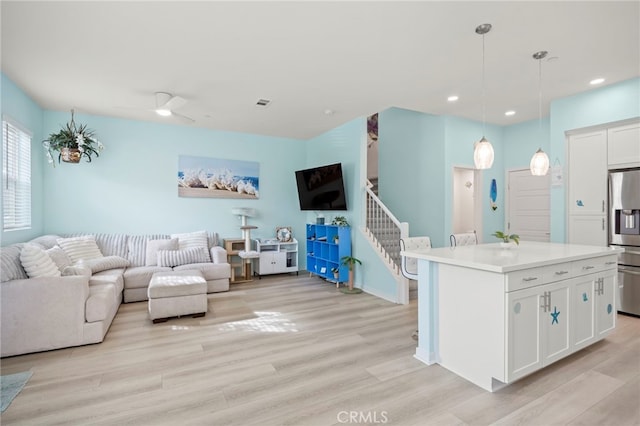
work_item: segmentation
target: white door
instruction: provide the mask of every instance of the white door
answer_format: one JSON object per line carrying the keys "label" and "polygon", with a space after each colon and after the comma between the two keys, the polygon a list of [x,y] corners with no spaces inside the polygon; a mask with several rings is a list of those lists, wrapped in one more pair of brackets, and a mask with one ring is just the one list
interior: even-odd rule
{"label": "white door", "polygon": [[550,174],[543,176],[533,176],[528,168],[524,170],[514,170],[508,172],[508,186],[507,229],[509,233],[519,235],[522,240],[550,242]]}

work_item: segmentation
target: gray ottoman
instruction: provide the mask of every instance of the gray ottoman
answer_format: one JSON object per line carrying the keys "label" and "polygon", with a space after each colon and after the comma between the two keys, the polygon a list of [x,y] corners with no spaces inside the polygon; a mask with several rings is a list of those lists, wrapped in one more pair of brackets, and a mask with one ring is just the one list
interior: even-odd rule
{"label": "gray ottoman", "polygon": [[189,315],[196,317],[204,316],[207,311],[207,283],[201,272],[196,270],[183,270],[179,271],[166,271],[153,273],[148,289],[148,308],[150,317],[154,323],[163,322],[170,317]]}

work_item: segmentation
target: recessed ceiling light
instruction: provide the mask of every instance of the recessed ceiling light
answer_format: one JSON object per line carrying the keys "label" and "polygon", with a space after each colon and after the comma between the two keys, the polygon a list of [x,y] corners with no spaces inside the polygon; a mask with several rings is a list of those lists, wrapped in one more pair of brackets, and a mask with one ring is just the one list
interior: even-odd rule
{"label": "recessed ceiling light", "polygon": [[507,111],[505,112],[505,116],[512,116],[516,114],[516,112],[512,110]]}
{"label": "recessed ceiling light", "polygon": [[590,81],[591,86],[592,85],[597,85],[602,83],[606,80],[603,78],[597,78]]}
{"label": "recessed ceiling light", "polygon": [[334,113],[334,111],[330,109],[325,109],[324,112],[325,115],[333,115]]}
{"label": "recessed ceiling light", "polygon": [[161,116],[168,117],[166,116],[171,116],[172,114],[171,110],[163,108],[160,108],[155,110],[156,113]]}
{"label": "recessed ceiling light", "polygon": [[460,98],[456,95],[452,95],[447,98],[447,101],[452,102],[454,102],[458,100]]}

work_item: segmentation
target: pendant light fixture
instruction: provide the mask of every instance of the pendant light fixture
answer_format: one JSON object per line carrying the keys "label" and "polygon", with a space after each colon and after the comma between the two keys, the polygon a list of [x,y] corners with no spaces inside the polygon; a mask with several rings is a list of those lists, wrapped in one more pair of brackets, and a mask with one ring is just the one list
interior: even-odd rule
{"label": "pendant light fixture", "polygon": [[482,44],[483,48],[482,53],[482,109],[483,131],[483,135],[480,141],[476,142],[474,146],[474,164],[477,169],[490,169],[494,160],[494,151],[492,145],[484,136],[485,130],[485,48],[484,37],[492,28],[491,24],[483,24],[478,26],[475,30],[476,33],[482,35]]}
{"label": "pendant light fixture", "polygon": [[[530,163],[530,170],[533,176],[542,176],[546,175],[549,169],[549,157],[540,147],[533,156]],[[546,57],[548,53],[547,51],[540,51],[533,54],[533,58],[538,61],[539,65],[539,134],[541,138],[543,136],[542,127],[542,59]]]}

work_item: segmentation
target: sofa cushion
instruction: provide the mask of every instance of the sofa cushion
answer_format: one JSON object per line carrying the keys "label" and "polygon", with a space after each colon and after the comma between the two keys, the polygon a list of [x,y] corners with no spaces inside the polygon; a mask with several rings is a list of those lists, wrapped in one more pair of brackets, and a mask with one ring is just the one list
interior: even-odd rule
{"label": "sofa cushion", "polygon": [[147,288],[152,277],[155,272],[164,271],[171,271],[171,268],[167,267],[151,266],[150,267],[144,266],[127,268],[124,273],[124,285],[125,289],[142,288]]}
{"label": "sofa cushion", "polygon": [[191,270],[196,270],[201,272],[203,276],[207,281],[221,279],[229,279],[231,274],[230,266],[228,263],[216,264],[208,262],[209,263],[197,263],[178,266],[174,267],[174,271]]}
{"label": "sofa cushion", "polygon": [[90,268],[92,273],[96,273],[107,270],[112,269],[118,269],[128,267],[130,262],[126,259],[119,256],[106,256],[104,257],[95,259],[83,260],[79,261],[78,264],[86,266]]}
{"label": "sofa cushion", "polygon": [[57,277],[61,276],[60,270],[58,268],[46,251],[40,246],[35,244],[27,243],[22,249],[20,256],[21,263],[29,278],[46,277]]}
{"label": "sofa cushion", "polygon": [[11,281],[17,279],[27,279],[28,275],[22,266],[20,259],[20,253],[25,243],[20,243],[0,248],[0,278],[1,282]]}
{"label": "sofa cushion", "polygon": [[178,240],[179,239],[175,238],[168,239],[148,240],[146,247],[146,253],[145,266],[158,266],[158,250],[178,250],[179,246]]}
{"label": "sofa cushion", "polygon": [[80,260],[88,260],[103,257],[103,255],[100,251],[95,240],[95,237],[91,235],[86,236],[66,238],[59,238],[57,241],[60,246],[67,254],[71,260],[74,263]]}
{"label": "sofa cushion", "polygon": [[66,253],[62,248],[56,245],[56,246],[50,248],[46,250],[47,253],[56,265],[61,272],[67,267],[72,265],[71,260]]}
{"label": "sofa cushion", "polygon": [[109,270],[103,271],[92,275],[89,280],[89,286],[108,284],[113,284],[115,288],[116,296],[118,302],[121,301],[124,285],[124,281],[123,277],[124,269],[111,269]]}
{"label": "sofa cushion", "polygon": [[208,248],[209,250],[209,239],[208,235],[206,231],[196,231],[198,232],[171,234],[171,238],[178,238],[179,246],[179,250],[202,247],[207,251],[205,256],[209,257]]}
{"label": "sofa cushion", "polygon": [[85,314],[87,322],[93,322],[105,320],[116,298],[115,285],[113,284],[101,284],[99,285],[94,285],[89,287],[89,296],[87,299],[85,306]]}
{"label": "sofa cushion", "polygon": [[210,260],[207,249],[204,247],[193,247],[189,248],[176,250],[158,250],[157,259],[158,266],[165,266],[170,267],[188,264],[207,262]]}

